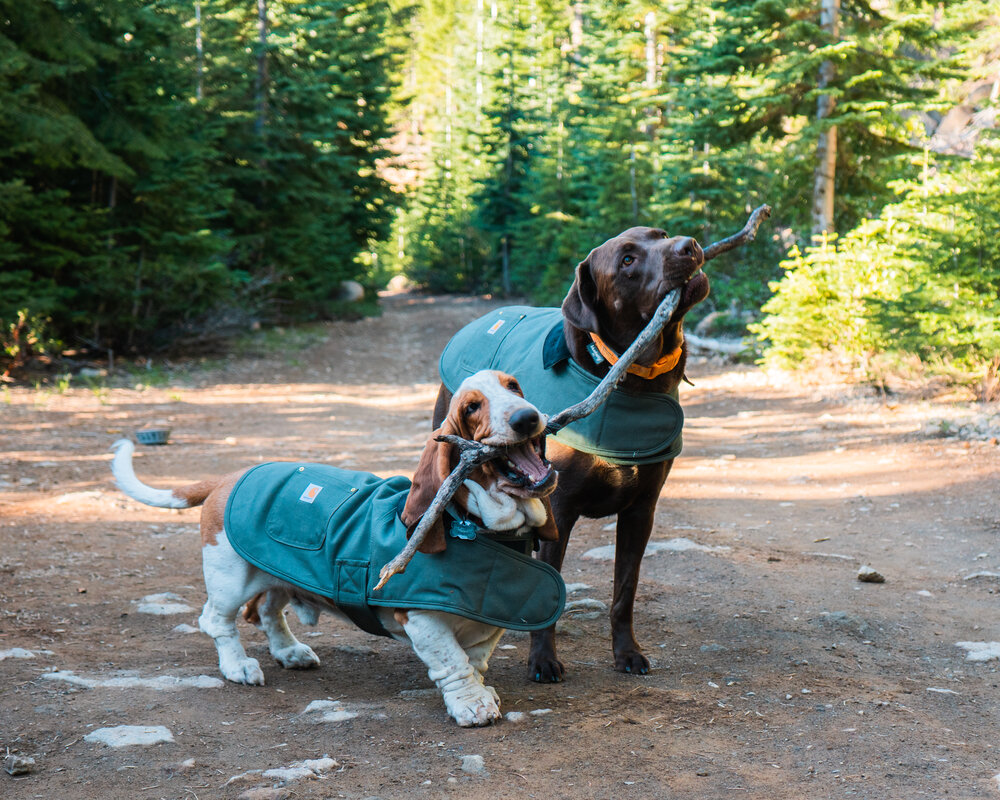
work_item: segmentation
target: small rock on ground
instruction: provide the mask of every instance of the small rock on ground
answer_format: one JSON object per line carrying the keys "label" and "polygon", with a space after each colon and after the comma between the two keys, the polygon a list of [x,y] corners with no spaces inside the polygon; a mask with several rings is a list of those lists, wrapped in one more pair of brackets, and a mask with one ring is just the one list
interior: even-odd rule
{"label": "small rock on ground", "polygon": [[462,757],[462,771],[475,774],[482,774],[485,770],[485,763],[483,757],[480,755],[467,755]]}
{"label": "small rock on ground", "polygon": [[171,731],[163,726],[136,726],[122,725],[108,728],[101,728],[91,732],[84,737],[85,741],[101,743],[113,748],[117,748],[129,746],[148,746],[161,743],[174,741]]}

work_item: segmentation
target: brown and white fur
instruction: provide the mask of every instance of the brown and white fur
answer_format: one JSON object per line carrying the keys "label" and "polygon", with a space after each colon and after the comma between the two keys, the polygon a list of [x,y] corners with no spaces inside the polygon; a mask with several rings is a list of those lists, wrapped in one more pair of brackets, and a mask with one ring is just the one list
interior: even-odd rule
{"label": "brown and white fur", "polygon": [[[555,489],[556,475],[544,457],[545,416],[525,400],[515,378],[496,371],[482,371],[465,380],[451,402],[446,420],[432,435],[423,451],[401,518],[411,532],[459,458],[451,445],[435,441],[436,435],[451,434],[497,446],[507,446],[508,459],[505,463],[488,462],[471,474],[453,500],[489,530],[510,531],[533,528],[540,539],[555,540],[556,532],[546,497]],[[345,618],[328,598],[315,595],[265,572],[245,561],[230,545],[223,522],[228,497],[243,471],[171,490],[153,488],[140,482],[132,469],[133,443],[124,439],[115,443],[112,471],[121,490],[133,499],[151,506],[182,509],[203,505],[201,519],[202,551],[207,600],[199,620],[200,629],[214,639],[223,677],[237,683],[263,685],[265,679],[258,662],[245,653],[235,624],[239,609],[247,604],[244,616],[265,631],[272,656],[285,668],[311,668],[320,665],[316,652],[293,636],[283,610],[290,604],[304,624],[315,624],[322,610]],[[444,612],[384,608],[376,609],[383,627],[395,638],[410,643],[443,696],[447,710],[460,726],[483,726],[501,717],[496,690],[484,684],[483,673],[504,630]],[[439,520],[431,529],[420,550],[437,553],[446,547],[444,526]]]}

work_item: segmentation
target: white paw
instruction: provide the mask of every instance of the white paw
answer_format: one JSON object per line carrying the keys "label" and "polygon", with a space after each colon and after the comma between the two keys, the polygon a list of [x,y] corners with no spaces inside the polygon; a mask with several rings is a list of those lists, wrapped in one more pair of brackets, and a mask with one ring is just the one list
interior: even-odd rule
{"label": "white paw", "polygon": [[447,708],[449,713],[461,727],[479,727],[488,725],[502,717],[499,707],[499,702],[491,688],[490,692],[484,690],[474,694],[465,694],[460,698],[445,698]]}
{"label": "white paw", "polygon": [[320,660],[316,654],[309,646],[302,643],[297,644],[271,652],[274,657],[281,666],[287,669],[310,669],[320,666]]}
{"label": "white paw", "polygon": [[494,687],[485,684],[485,680],[481,670],[474,668],[474,676],[485,691],[491,694],[493,699],[498,707],[500,704],[500,698]]}
{"label": "white paw", "polygon": [[265,681],[263,673],[257,660],[249,657],[224,665],[220,663],[220,668],[224,677],[228,680],[237,683],[251,685],[264,685]]}

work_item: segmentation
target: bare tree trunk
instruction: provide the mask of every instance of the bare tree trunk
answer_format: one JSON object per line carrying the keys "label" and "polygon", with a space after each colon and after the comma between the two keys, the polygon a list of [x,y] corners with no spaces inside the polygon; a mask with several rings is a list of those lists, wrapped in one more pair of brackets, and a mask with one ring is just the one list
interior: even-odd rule
{"label": "bare tree trunk", "polygon": [[650,89],[655,88],[657,79],[656,40],[656,17],[655,12],[651,11],[646,14],[644,22],[646,75],[645,83],[646,87]]}
{"label": "bare tree trunk", "polygon": [[478,0],[476,15],[476,54],[475,58],[476,70],[475,90],[476,100],[476,124],[478,129],[481,125],[482,110],[484,102],[484,75],[485,65],[484,56],[485,50],[484,46],[485,38],[484,0]]}
{"label": "bare tree trunk", "polygon": [[629,173],[633,225],[638,225],[639,221],[639,205],[637,181],[636,158],[636,152],[635,145],[633,142],[630,147],[630,154],[629,158],[630,162]]}
{"label": "bare tree trunk", "polygon": [[203,97],[203,83],[204,61],[203,41],[202,32],[201,5],[200,0],[196,0],[195,5],[196,29],[195,45],[196,47],[196,98],[200,101]]}
{"label": "bare tree trunk", "polygon": [[505,296],[509,296],[512,290],[512,286],[510,276],[510,260],[508,235],[505,233],[501,239],[502,271],[502,287]]}
{"label": "bare tree trunk", "polygon": [[[657,46],[656,13],[651,11],[646,14],[644,21],[645,47],[645,64],[646,70],[644,86],[651,93],[656,89],[658,81]],[[657,109],[653,107],[648,107],[643,111],[646,118],[643,124],[643,131],[647,136],[652,137],[656,128],[657,118]]]}
{"label": "bare tree trunk", "polygon": [[[812,211],[813,226],[812,232],[815,237],[835,231],[833,223],[837,150],[837,126],[830,126],[819,134],[816,153],[817,163],[814,175],[814,185]],[[839,34],[840,0],[822,0],[821,25],[833,41]],[[817,121],[821,122],[832,115],[835,107],[835,99],[829,94],[820,94],[817,104]],[[820,68],[818,87],[821,91],[831,85],[835,76],[835,67],[831,61],[824,61]]]}
{"label": "bare tree trunk", "polygon": [[266,48],[268,31],[267,26],[267,0],[257,0],[258,18],[258,47],[256,85],[255,85],[257,117],[255,127],[258,137],[263,137],[267,114],[267,98],[268,68]]}
{"label": "bare tree trunk", "polygon": [[579,92],[582,88],[582,80],[577,59],[577,55],[583,44],[584,32],[584,15],[583,4],[578,0],[569,7],[569,31],[570,39],[569,48],[564,53],[567,63],[567,76],[568,80],[567,87],[571,92]]}

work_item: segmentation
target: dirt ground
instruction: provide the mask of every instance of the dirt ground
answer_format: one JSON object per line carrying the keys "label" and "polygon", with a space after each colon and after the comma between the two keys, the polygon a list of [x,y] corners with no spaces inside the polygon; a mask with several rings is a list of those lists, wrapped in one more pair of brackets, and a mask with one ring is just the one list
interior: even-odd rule
{"label": "dirt ground", "polygon": [[[313,630],[291,622],[324,662],[313,672],[284,671],[268,657],[262,634],[246,625],[243,638],[267,676],[264,688],[221,683],[211,640],[193,630],[203,599],[196,511],[155,510],[124,499],[110,483],[108,445],[150,423],[167,422],[174,432],[167,447],[139,447],[135,469],[150,484],[169,488],[268,459],[310,459],[384,474],[411,474],[430,427],[438,353],[454,329],[488,309],[488,300],[388,297],[382,317],[263,337],[232,359],[171,372],[158,368],[110,387],[7,388],[0,397],[0,751],[36,759],[29,773],[14,777],[0,771],[0,796],[7,798],[545,798],[984,798],[1000,789],[1000,616],[997,605],[1000,582],[1000,408],[894,398],[890,403],[840,386],[794,384],[754,369],[694,359],[683,395],[686,447],[664,489],[638,595],[635,630],[654,667],[645,678],[612,670],[607,610],[612,569],[601,548],[614,542],[609,520],[583,521],[574,533],[564,573],[571,592],[558,643],[570,673],[562,685],[540,685],[526,678],[527,634],[507,633],[489,671],[506,712],[522,712],[485,729],[459,729],[447,716],[418,659],[403,644],[372,637],[327,617]],[[164,726],[173,741],[117,748],[85,738],[97,730],[121,725]],[[885,584],[859,582],[862,564],[883,573]],[[264,773],[324,757],[294,772]]]}

